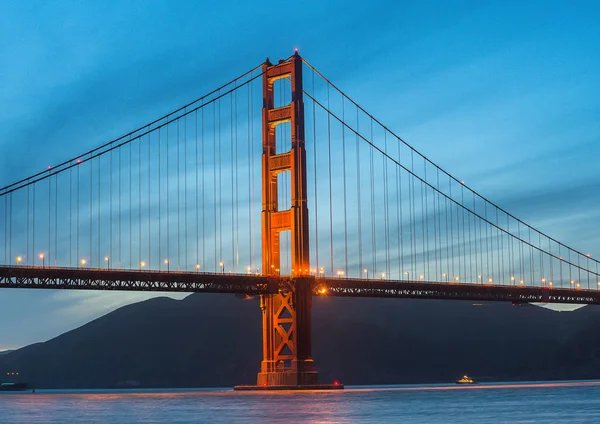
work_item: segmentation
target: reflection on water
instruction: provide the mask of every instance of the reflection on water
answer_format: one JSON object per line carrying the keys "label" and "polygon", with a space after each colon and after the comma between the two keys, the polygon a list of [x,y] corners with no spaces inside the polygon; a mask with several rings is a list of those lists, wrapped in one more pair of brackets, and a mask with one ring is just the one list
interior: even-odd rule
{"label": "reflection on water", "polygon": [[498,422],[545,423],[562,422],[579,423],[600,422],[600,381],[580,382],[542,382],[518,384],[492,384],[465,386],[449,385],[409,386],[368,386],[350,387],[343,391],[271,392],[234,392],[228,389],[189,390],[85,391],[60,391],[40,390],[35,393],[4,393],[0,395],[0,423],[201,423],[205,422],[308,423],[353,423],[406,422],[423,423],[472,422],[487,423]]}

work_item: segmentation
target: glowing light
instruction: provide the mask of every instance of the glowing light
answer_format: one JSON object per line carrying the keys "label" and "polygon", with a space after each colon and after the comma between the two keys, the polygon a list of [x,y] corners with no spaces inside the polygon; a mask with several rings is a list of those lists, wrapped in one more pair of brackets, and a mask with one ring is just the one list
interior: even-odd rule
{"label": "glowing light", "polygon": [[47,169],[50,170],[53,168],[50,166],[48,166]]}
{"label": "glowing light", "polygon": [[456,278],[455,276],[455,281],[460,281],[458,280],[460,279],[458,275]]}
{"label": "glowing light", "polygon": [[424,279],[424,275],[420,275],[419,278],[420,279]]}
{"label": "glowing light", "polygon": [[141,261],[140,264],[140,269],[144,267],[146,264],[144,261]]}
{"label": "glowing light", "polygon": [[44,259],[45,257],[44,253],[40,253],[39,256],[40,259]]}
{"label": "glowing light", "polygon": [[550,281],[549,284],[550,288],[551,286],[552,288],[553,282]]}
{"label": "glowing light", "polygon": [[167,259],[165,259],[164,262],[165,264],[169,264],[169,260]]}
{"label": "glowing light", "polygon": [[82,266],[86,264],[87,263],[86,259],[81,259],[80,261],[80,265],[82,265]]}
{"label": "glowing light", "polygon": [[460,181],[460,182],[463,186],[465,183],[464,181]]}
{"label": "glowing light", "polygon": [[574,284],[574,280],[572,280],[571,279],[570,284]]}
{"label": "glowing light", "polygon": [[545,280],[547,279],[543,278],[541,280],[543,283],[547,281]]}
{"label": "glowing light", "polygon": [[103,259],[108,262],[109,261],[109,257],[107,256]]}
{"label": "glowing light", "polygon": [[590,258],[592,256],[588,253],[587,252],[586,257]]}
{"label": "glowing light", "polygon": [[482,277],[482,275],[478,275],[478,278],[481,279]]}
{"label": "glowing light", "polygon": [[18,256],[17,255],[16,260],[17,265],[24,259],[20,256]]}
{"label": "glowing light", "polygon": [[577,282],[576,287],[579,288],[580,286],[579,282],[578,284]]}
{"label": "glowing light", "polygon": [[77,164],[80,164],[81,162],[81,160],[79,159],[77,159]]}
{"label": "glowing light", "polygon": [[323,287],[323,289],[322,287],[319,291],[319,294],[323,294],[322,295],[327,293],[327,289]]}
{"label": "glowing light", "polygon": [[523,285],[524,283],[524,281],[522,280],[520,280],[520,284]]}
{"label": "glowing light", "polygon": [[340,382],[339,384],[339,381],[335,380],[334,382],[334,386],[339,386]]}
{"label": "glowing light", "polygon": [[512,275],[510,279],[512,280],[510,281],[512,281],[516,280],[515,279],[514,275],[513,277]]}
{"label": "glowing light", "polygon": [[385,276],[385,273],[381,273],[380,275],[380,279],[383,280]]}

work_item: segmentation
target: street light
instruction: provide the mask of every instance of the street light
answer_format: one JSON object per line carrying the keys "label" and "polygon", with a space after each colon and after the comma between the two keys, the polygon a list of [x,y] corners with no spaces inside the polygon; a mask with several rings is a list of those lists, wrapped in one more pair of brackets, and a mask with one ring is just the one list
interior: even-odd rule
{"label": "street light", "polygon": [[165,259],[164,262],[167,266],[167,270],[169,273],[170,269],[169,260],[167,259]]}
{"label": "street light", "polygon": [[144,261],[141,261],[140,264],[140,269],[141,271],[146,264]]}
{"label": "street light", "polygon": [[40,253],[39,258],[42,259],[42,268],[46,267],[45,266],[45,257],[44,253]]}
{"label": "street light", "polygon": [[106,263],[107,261],[107,269],[110,269],[110,259],[107,255],[104,259]]}
{"label": "street light", "polygon": [[407,280],[411,279],[410,278],[410,275],[408,271],[407,271],[403,273],[407,276]]}
{"label": "street light", "polygon": [[195,266],[196,272],[199,272],[200,266],[201,265],[197,264]]}
{"label": "street light", "polygon": [[16,265],[19,265],[20,261],[21,263],[23,259],[21,256],[17,256],[16,259]]}
{"label": "street light", "polygon": [[80,261],[80,265],[82,266],[86,265],[87,262],[86,259],[81,259]]}
{"label": "street light", "polygon": [[320,271],[321,276],[323,276],[325,271],[323,267],[321,267],[319,273]]}
{"label": "street light", "polygon": [[364,272],[366,274],[366,278],[368,281],[368,269],[366,268],[365,267]]}
{"label": "street light", "polygon": [[445,281],[448,282],[447,274],[445,272],[444,274],[443,272],[442,277],[445,278]]}
{"label": "street light", "polygon": [[460,279],[459,275],[458,277],[457,275],[455,278],[455,282],[456,280],[458,282]]}
{"label": "street light", "polygon": [[342,278],[341,277],[344,273],[344,272],[340,270],[337,272],[338,278]]}
{"label": "street light", "polygon": [[220,265],[222,269],[222,273],[224,274],[224,262],[222,261],[218,264]]}
{"label": "street light", "polygon": [[420,275],[419,278],[421,280],[425,279],[424,278],[424,275]]}
{"label": "street light", "polygon": [[383,274],[382,272],[380,275],[380,280],[383,280],[385,276],[384,272]]}

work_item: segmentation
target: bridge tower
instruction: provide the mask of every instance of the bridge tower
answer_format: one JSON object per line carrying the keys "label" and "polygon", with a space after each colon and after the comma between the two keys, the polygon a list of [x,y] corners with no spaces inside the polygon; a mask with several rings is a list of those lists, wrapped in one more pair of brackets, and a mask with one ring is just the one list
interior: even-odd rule
{"label": "bridge tower", "polygon": [[[290,59],[273,65],[268,61],[263,65],[263,120],[262,133],[263,143],[262,166],[262,259],[263,273],[275,276],[280,268],[280,233],[288,230],[291,234],[291,255],[292,275],[288,290],[273,295],[261,295],[261,303],[263,330],[263,358],[257,380],[258,386],[297,386],[318,384],[318,375],[311,357],[311,310],[312,295],[310,284],[309,244],[304,110],[302,80],[302,60],[297,51]],[[278,210],[278,173],[290,171],[291,189],[291,207],[287,210]],[[291,103],[276,108],[274,104],[274,81],[283,78],[291,79]],[[276,126],[290,121],[291,133],[291,151],[277,153],[276,148]]]}

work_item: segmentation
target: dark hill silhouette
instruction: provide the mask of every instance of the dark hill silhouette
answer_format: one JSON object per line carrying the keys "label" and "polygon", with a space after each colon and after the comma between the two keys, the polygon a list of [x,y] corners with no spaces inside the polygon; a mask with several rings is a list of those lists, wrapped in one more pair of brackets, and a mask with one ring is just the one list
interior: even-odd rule
{"label": "dark hill silhouette", "polygon": [[[595,328],[600,321],[600,308],[587,307],[573,312],[556,312],[532,306],[515,307],[507,303],[487,303],[475,307],[472,302],[398,299],[364,299],[319,297],[313,300],[313,354],[323,383],[337,379],[347,384],[451,382],[465,373],[483,380],[578,379],[600,377],[600,336]],[[261,319],[257,300],[242,300],[230,295],[196,294],[179,301],[163,297],[125,306],[89,323],[46,342],[34,344],[0,356],[0,372],[19,369],[21,376],[41,388],[53,388],[230,386],[241,383],[254,383],[261,358]]]}

